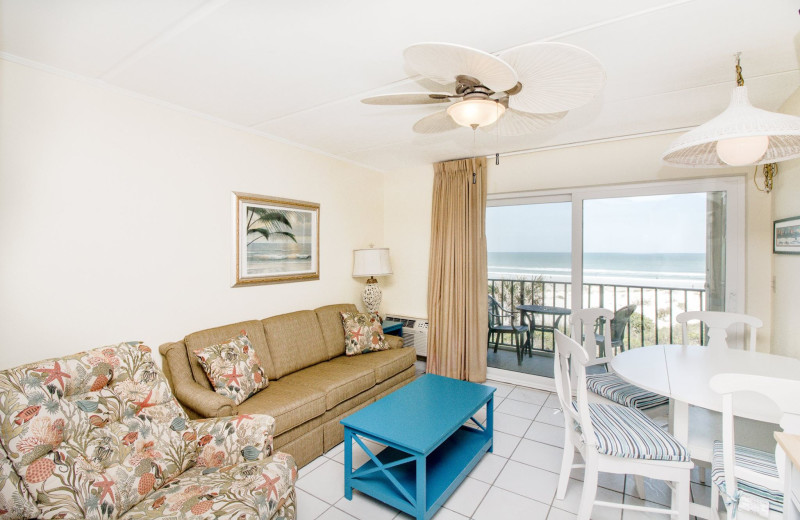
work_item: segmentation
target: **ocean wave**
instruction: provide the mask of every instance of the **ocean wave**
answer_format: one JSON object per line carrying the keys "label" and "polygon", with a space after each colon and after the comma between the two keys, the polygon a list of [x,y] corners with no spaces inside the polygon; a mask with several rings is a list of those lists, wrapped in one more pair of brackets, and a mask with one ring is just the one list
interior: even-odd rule
{"label": "ocean wave", "polygon": [[248,259],[255,260],[277,261],[282,260],[306,260],[311,258],[311,254],[252,254],[252,253],[248,255]]}
{"label": "ocean wave", "polygon": [[[693,271],[649,271],[617,269],[606,269],[590,268],[584,270],[584,275],[603,276],[614,276],[637,277],[655,278],[666,277],[680,277],[694,279],[705,279],[705,273]],[[566,268],[526,267],[510,266],[488,266],[488,271],[516,274],[516,273],[523,274],[535,273],[548,274],[570,274],[572,269]]]}

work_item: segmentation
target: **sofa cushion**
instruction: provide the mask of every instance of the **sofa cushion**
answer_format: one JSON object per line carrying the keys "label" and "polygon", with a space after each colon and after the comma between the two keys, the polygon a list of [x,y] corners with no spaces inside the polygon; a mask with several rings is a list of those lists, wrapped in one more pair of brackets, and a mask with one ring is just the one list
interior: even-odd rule
{"label": "sofa cushion", "polygon": [[390,349],[389,344],[385,342],[380,319],[378,315],[373,313],[364,313],[342,312],[341,316],[345,337],[345,354],[351,356]]}
{"label": "sofa cushion", "polygon": [[262,320],[267,343],[275,370],[275,378],[280,378],[286,375],[329,359],[323,336],[316,314],[312,311],[306,310],[276,316]]}
{"label": "sofa cushion", "polygon": [[273,435],[275,428],[275,419],[271,416],[260,414],[242,414],[235,416],[192,421],[190,425],[196,433],[198,441],[198,451],[195,466],[218,467],[260,460],[272,455],[273,451]]}
{"label": "sofa cushion", "polygon": [[371,367],[363,367],[356,365],[347,365],[342,363],[324,362],[315,365],[289,375],[282,379],[294,384],[315,389],[325,393],[326,403],[326,409],[328,410],[349,399],[373,387],[376,382],[374,372]]}
{"label": "sofa cushion", "polygon": [[22,520],[30,518],[36,518],[40,516],[40,512],[35,500],[31,496],[19,475],[15,472],[1,442],[0,445],[0,519],[7,520]]}
{"label": "sofa cushion", "polygon": [[354,304],[333,304],[315,309],[322,332],[328,353],[329,358],[334,358],[345,353],[345,337],[341,317],[341,312],[359,312]]}
{"label": "sofa cushion", "polygon": [[272,416],[275,420],[275,437],[325,413],[326,409],[326,397],[324,392],[307,386],[290,381],[279,380],[270,382],[269,386],[239,405],[237,410],[241,414],[264,414]]}
{"label": "sofa cushion", "polygon": [[338,363],[370,369],[374,371],[376,383],[384,381],[412,366],[416,360],[416,351],[412,348],[398,348],[368,354],[360,356],[340,356],[329,363]]}
{"label": "sofa cushion", "polygon": [[260,366],[260,361],[246,335],[242,334],[225,342],[200,349],[194,351],[214,388],[217,393],[233,400],[235,404],[239,404],[246,399],[268,385],[268,381]]}
{"label": "sofa cushion", "polygon": [[206,388],[212,389],[211,385],[203,368],[194,354],[195,350],[202,349],[212,345],[218,344],[237,336],[244,330],[261,363],[261,368],[268,379],[277,379],[272,363],[263,328],[260,321],[253,320],[207,329],[190,334],[185,337],[184,341],[188,351],[188,357],[195,381]]}
{"label": "sofa cushion", "polygon": [[165,517],[187,519],[230,518],[296,518],[296,512],[294,484],[297,478],[297,468],[292,457],[283,453],[275,453],[271,458],[252,462],[246,462],[219,468],[193,467],[129,510],[122,518],[126,520],[148,519]]}

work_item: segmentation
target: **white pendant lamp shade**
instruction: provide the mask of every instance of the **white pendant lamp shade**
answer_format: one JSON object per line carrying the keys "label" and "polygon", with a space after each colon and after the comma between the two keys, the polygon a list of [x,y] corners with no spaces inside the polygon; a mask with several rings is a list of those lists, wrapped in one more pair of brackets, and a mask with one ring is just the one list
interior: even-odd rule
{"label": "white pendant lamp shade", "polygon": [[390,260],[388,248],[371,248],[369,249],[360,249],[354,250],[354,254],[353,271],[352,276],[357,277],[362,277],[383,276],[392,274],[392,270]]}
{"label": "white pendant lamp shade", "polygon": [[491,100],[485,99],[467,99],[451,105],[447,109],[447,113],[458,125],[477,128],[493,124],[501,116],[505,113],[505,107],[501,104]]}
{"label": "white pendant lamp shade", "polygon": [[734,89],[729,107],[720,115],[675,140],[663,156],[664,161],[673,165],[685,167],[721,167],[766,164],[800,157],[800,117],[771,112],[753,107],[748,100],[747,87],[739,86]]}

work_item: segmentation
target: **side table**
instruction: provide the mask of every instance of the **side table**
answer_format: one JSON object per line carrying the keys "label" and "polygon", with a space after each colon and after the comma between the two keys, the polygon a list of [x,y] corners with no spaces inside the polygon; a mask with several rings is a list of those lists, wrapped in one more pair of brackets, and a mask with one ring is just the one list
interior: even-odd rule
{"label": "side table", "polygon": [[382,325],[384,334],[395,335],[401,337],[403,336],[403,323],[398,321],[385,320]]}

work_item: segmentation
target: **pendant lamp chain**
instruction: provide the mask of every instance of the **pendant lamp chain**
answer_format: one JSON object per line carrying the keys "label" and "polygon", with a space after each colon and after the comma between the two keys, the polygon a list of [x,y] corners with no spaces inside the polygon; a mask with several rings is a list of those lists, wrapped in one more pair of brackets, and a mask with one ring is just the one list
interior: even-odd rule
{"label": "pendant lamp chain", "polygon": [[735,58],[736,56],[736,76],[737,86],[740,87],[744,86],[744,80],[742,74],[742,69],[740,65],[740,59],[741,53],[736,53]]}
{"label": "pendant lamp chain", "polygon": [[[758,170],[758,166],[755,167],[753,178],[754,184],[757,190],[769,194],[773,189],[774,178],[778,172],[778,168],[777,163],[769,163],[762,166],[763,177],[764,177],[762,189],[758,184],[756,178]],[[738,87],[744,87],[744,82],[740,60],[741,53],[735,53],[736,61],[736,79]]]}

